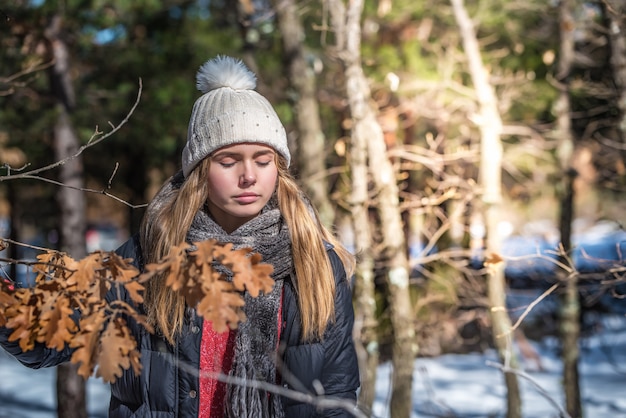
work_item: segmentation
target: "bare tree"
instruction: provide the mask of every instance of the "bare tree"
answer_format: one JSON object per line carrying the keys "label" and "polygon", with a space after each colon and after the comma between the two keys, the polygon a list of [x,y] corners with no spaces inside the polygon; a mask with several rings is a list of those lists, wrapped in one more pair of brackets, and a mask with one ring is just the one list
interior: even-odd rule
{"label": "bare tree", "polygon": [[621,119],[619,123],[619,127],[622,138],[622,145],[626,140],[626,18],[626,6],[622,0],[605,0],[605,11],[609,30],[608,32],[611,48],[611,63],[613,70],[615,83],[618,90],[618,98],[617,105],[621,112]]}
{"label": "bare tree", "polygon": [[480,112],[476,117],[481,135],[480,184],[482,188],[482,198],[487,237],[486,246],[488,257],[488,294],[491,307],[491,323],[494,340],[501,361],[507,366],[504,373],[507,390],[507,418],[521,418],[521,398],[516,374],[508,369],[513,369],[517,366],[512,345],[512,332],[511,321],[506,309],[505,276],[504,278],[505,261],[497,255],[501,253],[501,239],[498,234],[498,225],[501,220],[501,212],[500,208],[502,199],[501,184],[502,156],[503,152],[501,143],[502,123],[498,109],[496,96],[487,76],[487,70],[483,64],[473,24],[465,8],[463,0],[451,0],[456,20],[459,27],[472,81],[474,85]]}
{"label": "bare tree", "polygon": [[326,169],[326,161],[325,138],[321,125],[318,102],[316,95],[316,82],[315,63],[308,62],[316,58],[307,55],[305,48],[305,32],[302,25],[302,20],[296,2],[292,0],[273,0],[284,50],[285,64],[291,88],[293,88],[297,134],[297,158],[299,178],[300,182],[318,210],[323,223],[328,226],[333,225],[335,212],[328,196],[328,188],[325,175]]}
{"label": "bare tree", "polygon": [[[557,194],[560,201],[559,227],[563,254],[571,250],[571,228],[574,217],[574,181],[577,174],[572,165],[575,145],[571,124],[571,109],[569,91],[570,76],[575,57],[575,42],[574,38],[575,22],[573,16],[574,1],[570,0],[563,0],[559,3],[560,55],[557,65],[556,79],[559,84],[559,94],[555,107],[557,125],[555,134],[557,138],[557,154],[561,177],[561,181],[558,185]],[[580,306],[578,284],[578,276],[575,272],[571,274],[564,270],[560,270],[557,277],[566,287],[561,299],[560,314],[560,324],[563,364],[563,378],[565,394],[566,410],[574,418],[580,417],[582,413],[580,396],[578,362],[580,357],[578,342],[580,335]],[[567,265],[566,260],[561,256],[562,262]]]}
{"label": "bare tree", "polygon": [[[350,146],[350,159],[351,189],[349,200],[354,236],[354,249],[359,258],[355,274],[355,326],[353,331],[358,358],[361,377],[361,388],[358,401],[360,409],[367,411],[371,411],[374,402],[376,377],[379,359],[379,348],[377,332],[377,327],[374,273],[374,255],[372,231],[369,215],[369,178],[367,140],[363,135],[359,135],[355,132],[352,136]],[[341,3],[336,11],[336,18],[341,22],[345,22],[345,9]],[[337,44],[343,44],[345,32],[341,31],[338,35]]]}
{"label": "bare tree", "polygon": [[[80,145],[71,122],[70,115],[75,105],[75,97],[70,74],[69,50],[63,38],[63,16],[54,14],[45,34],[51,48],[54,64],[49,70],[51,87],[57,106],[57,118],[54,128],[54,146],[56,159],[60,161],[76,153]],[[85,197],[81,190],[83,185],[83,167],[81,157],[76,157],[59,166],[59,182],[66,185],[58,190],[57,197],[60,213],[59,218],[61,249],[77,259],[86,257],[85,231],[86,227]],[[86,381],[77,374],[78,365],[65,363],[57,368],[57,411],[60,418],[86,418]]]}
{"label": "bare tree", "polygon": [[[388,156],[382,129],[376,117],[376,112],[372,105],[371,91],[361,64],[361,29],[360,22],[364,3],[358,0],[345,3],[339,0],[329,0],[329,11],[336,40],[336,52],[344,68],[347,98],[352,121],[351,137],[353,146],[367,145],[368,177],[373,182],[376,209],[380,222],[380,260],[385,263],[385,277],[388,288],[389,307],[394,339],[392,349],[393,379],[392,386],[391,417],[408,417],[412,409],[411,391],[412,387],[413,362],[416,354],[414,320],[409,291],[409,272],[404,231],[400,214],[399,195],[395,172]],[[361,158],[363,149],[357,149],[357,156]]]}
{"label": "bare tree", "polygon": [[359,406],[366,411],[371,410],[375,397],[375,390],[376,376],[379,360],[379,347],[377,331],[378,322],[376,316],[376,308],[374,274],[374,254],[372,234],[369,216],[367,146],[365,138],[353,135],[350,151],[351,192],[350,197],[351,213],[354,227],[355,249],[359,256],[359,262],[356,269],[355,298],[356,307],[355,312],[356,319],[354,333],[361,374],[361,390],[359,398]]}

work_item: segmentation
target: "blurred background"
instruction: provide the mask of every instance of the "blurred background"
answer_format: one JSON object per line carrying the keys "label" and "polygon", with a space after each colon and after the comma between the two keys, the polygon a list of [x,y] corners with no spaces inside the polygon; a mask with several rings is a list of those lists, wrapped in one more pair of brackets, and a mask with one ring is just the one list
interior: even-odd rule
{"label": "blurred background", "polygon": [[[365,382],[375,382],[374,364],[447,354],[498,349],[503,360],[506,350],[549,336],[565,337],[561,326],[568,321],[578,324],[573,341],[598,327],[597,314],[623,315],[626,202],[626,53],[624,3],[616,0],[525,1],[485,0],[464,4],[458,0],[297,1],[293,0],[13,0],[0,4],[0,232],[11,244],[1,252],[3,275],[27,287],[35,280],[28,264],[43,248],[60,249],[78,259],[95,250],[112,251],[138,230],[145,206],[167,178],[179,170],[191,107],[200,93],[195,89],[195,72],[204,61],[221,53],[242,59],[258,76],[257,90],[273,103],[288,132],[295,175],[318,208],[322,218],[360,258],[355,283],[355,305]],[[567,409],[572,416],[581,415],[575,389],[567,395]],[[397,396],[391,407],[391,416],[405,416],[406,397]],[[371,385],[363,384],[365,409],[372,405]],[[412,378],[396,369],[396,388]],[[576,380],[576,361],[568,369],[567,381]],[[516,336],[504,344],[497,337],[502,331]],[[507,379],[509,394],[516,391]]]}

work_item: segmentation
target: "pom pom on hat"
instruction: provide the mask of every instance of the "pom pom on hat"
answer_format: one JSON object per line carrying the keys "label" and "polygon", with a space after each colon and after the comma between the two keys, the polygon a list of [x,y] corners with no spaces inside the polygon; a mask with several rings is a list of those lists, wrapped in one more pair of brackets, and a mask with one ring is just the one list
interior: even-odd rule
{"label": "pom pom on hat", "polygon": [[201,66],[196,77],[196,87],[203,93],[208,93],[209,91],[224,87],[229,87],[236,90],[253,90],[256,86],[256,75],[245,66],[242,61],[224,56],[217,56],[216,58],[208,61]]}
{"label": "pom pom on hat", "polygon": [[259,143],[272,147],[290,163],[290,157],[285,130],[273,107],[264,97],[254,90],[256,86],[256,75],[245,66],[241,60],[225,56],[218,56],[203,64],[198,71],[196,78],[196,87],[204,94],[194,103],[188,129],[187,142],[183,150],[182,157],[183,173],[185,177],[205,158],[220,148],[240,143]]}

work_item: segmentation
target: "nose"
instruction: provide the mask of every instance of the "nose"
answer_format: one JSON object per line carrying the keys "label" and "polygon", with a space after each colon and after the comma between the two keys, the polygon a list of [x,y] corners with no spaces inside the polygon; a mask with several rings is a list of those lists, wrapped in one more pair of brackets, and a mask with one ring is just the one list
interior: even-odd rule
{"label": "nose", "polygon": [[252,164],[248,162],[246,162],[243,166],[243,170],[241,174],[240,181],[241,185],[250,185],[255,183],[256,181],[256,174],[254,170],[254,168]]}

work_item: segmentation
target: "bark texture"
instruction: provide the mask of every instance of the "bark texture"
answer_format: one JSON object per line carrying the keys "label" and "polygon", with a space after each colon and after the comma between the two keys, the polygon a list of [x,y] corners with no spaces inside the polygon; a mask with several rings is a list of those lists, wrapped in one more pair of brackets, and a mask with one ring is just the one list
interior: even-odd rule
{"label": "bark texture", "polygon": [[273,0],[284,50],[286,72],[290,82],[294,104],[297,133],[297,146],[296,155],[299,181],[317,209],[324,224],[329,227],[334,223],[335,212],[328,196],[328,189],[325,164],[326,158],[325,138],[321,125],[319,109],[316,94],[316,76],[313,62],[316,58],[306,53],[304,40],[305,33],[295,0]]}
{"label": "bark texture", "polygon": [[350,151],[351,192],[350,197],[351,213],[354,227],[355,249],[359,257],[356,273],[355,290],[355,326],[354,333],[362,380],[359,404],[362,410],[370,412],[374,404],[376,375],[379,359],[379,347],[376,329],[377,325],[375,293],[373,243],[369,216],[367,146],[366,139],[362,136],[354,135],[351,142]]}
{"label": "bark texture", "polygon": [[605,9],[608,25],[608,31],[611,48],[611,63],[613,70],[615,85],[618,91],[618,100],[617,104],[620,110],[620,116],[619,127],[623,143],[626,142],[626,3],[622,0],[605,0]]}
{"label": "bark texture", "polygon": [[[557,191],[560,206],[559,225],[562,247],[565,253],[571,250],[571,227],[574,216],[574,181],[576,173],[572,166],[575,146],[571,123],[571,110],[569,90],[570,75],[575,55],[575,44],[574,35],[575,23],[573,15],[574,2],[570,0],[562,0],[559,5],[560,35],[560,57],[558,63],[558,71],[556,78],[559,83],[560,89],[555,111],[557,119],[557,154],[562,178]],[[578,294],[578,277],[575,271],[560,270],[559,278],[565,288],[561,297],[560,316],[560,327],[563,367],[563,380],[566,410],[572,418],[578,418],[582,416],[582,409],[579,382],[579,371],[578,366],[580,355],[578,341],[580,334],[580,304]],[[561,256],[562,265],[567,265],[566,257]]]}
{"label": "bark texture", "polygon": [[[54,129],[54,150],[56,160],[63,160],[75,154],[80,145],[72,126],[70,114],[75,105],[74,92],[71,81],[71,72],[69,50],[63,38],[63,18],[59,15],[55,15],[47,29],[46,36],[51,46],[51,52],[55,62],[50,71],[51,89],[55,99],[58,114]],[[83,167],[81,157],[76,157],[59,166],[59,180],[64,186],[59,188],[57,199],[60,211],[59,221],[61,250],[66,252],[75,259],[85,258],[86,252],[85,232],[86,228],[86,205],[83,193]],[[57,413],[60,418],[87,418],[86,399],[86,381],[77,374],[78,365],[65,364],[57,367]]]}
{"label": "bark texture", "polygon": [[338,0],[329,0],[329,9],[337,45],[337,54],[344,67],[347,98],[352,122],[351,141],[359,146],[366,143],[368,163],[368,177],[373,183],[377,211],[380,222],[380,232],[382,239],[380,247],[381,260],[385,262],[385,277],[389,291],[388,298],[394,340],[392,350],[393,377],[390,410],[392,418],[409,417],[413,406],[411,399],[413,364],[416,353],[414,319],[409,290],[409,272],[404,233],[400,214],[398,189],[394,170],[388,157],[382,129],[376,118],[376,112],[372,105],[371,91],[361,65],[361,29],[360,22],[364,3],[360,0],[345,2]]}
{"label": "bark texture", "polygon": [[492,332],[500,360],[505,366],[504,376],[507,389],[507,418],[521,418],[521,399],[516,372],[517,364],[512,344],[512,325],[506,309],[505,261],[495,255],[501,254],[501,239],[498,235],[498,225],[502,216],[500,207],[502,198],[501,185],[502,155],[503,155],[501,139],[502,123],[497,104],[497,99],[493,88],[489,82],[486,69],[483,64],[473,24],[465,8],[463,0],[452,0],[454,14],[459,27],[463,45],[479,106],[478,125],[481,134],[480,183],[481,187],[487,238],[486,245],[487,255],[491,258],[488,263],[488,296],[491,307]]}

